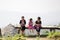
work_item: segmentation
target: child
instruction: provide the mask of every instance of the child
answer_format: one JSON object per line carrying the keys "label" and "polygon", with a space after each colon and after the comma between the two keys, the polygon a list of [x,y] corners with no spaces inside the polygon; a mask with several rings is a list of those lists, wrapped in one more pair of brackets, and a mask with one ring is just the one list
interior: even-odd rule
{"label": "child", "polygon": [[28,27],[30,30],[30,32],[33,32],[33,22],[31,17],[28,24],[29,26]]}
{"label": "child", "polygon": [[37,32],[38,35],[40,35],[40,31],[41,25],[41,19],[42,18],[38,17],[36,22],[35,23],[35,28]]}
{"label": "child", "polygon": [[26,20],[25,21],[24,16],[22,16],[20,22],[19,23],[21,26],[21,32],[23,36],[25,30]]}

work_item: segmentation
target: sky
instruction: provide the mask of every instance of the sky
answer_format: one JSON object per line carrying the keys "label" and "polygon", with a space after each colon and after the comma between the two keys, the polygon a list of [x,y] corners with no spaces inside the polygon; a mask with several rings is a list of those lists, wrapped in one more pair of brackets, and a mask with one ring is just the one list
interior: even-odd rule
{"label": "sky", "polygon": [[42,25],[45,25],[43,26],[48,25],[56,25],[60,23],[60,0],[0,0],[0,28],[4,28],[6,26],[11,23],[11,24],[16,25],[14,24],[19,24],[19,22],[21,18],[21,16],[25,16],[25,18],[27,22],[28,25],[29,18],[33,18],[34,23],[36,21],[38,16],[40,16],[41,17]]}

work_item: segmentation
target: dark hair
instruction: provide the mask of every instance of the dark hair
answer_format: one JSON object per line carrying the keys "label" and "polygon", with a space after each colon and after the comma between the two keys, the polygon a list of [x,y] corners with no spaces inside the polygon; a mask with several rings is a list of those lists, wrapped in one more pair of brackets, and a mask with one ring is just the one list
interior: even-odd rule
{"label": "dark hair", "polygon": [[39,16],[38,19],[41,19]]}
{"label": "dark hair", "polygon": [[30,18],[30,22],[32,19],[33,18]]}
{"label": "dark hair", "polygon": [[24,16],[20,17],[23,18],[24,18]]}

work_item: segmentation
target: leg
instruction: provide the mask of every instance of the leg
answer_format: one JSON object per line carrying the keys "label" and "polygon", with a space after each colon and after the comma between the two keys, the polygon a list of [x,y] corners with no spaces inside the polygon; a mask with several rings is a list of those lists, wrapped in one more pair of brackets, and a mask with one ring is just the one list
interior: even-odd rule
{"label": "leg", "polygon": [[24,35],[25,27],[24,25],[22,28],[22,33],[21,31],[22,35]]}
{"label": "leg", "polygon": [[22,32],[22,36],[24,36],[24,31],[26,30],[22,30],[21,34]]}
{"label": "leg", "polygon": [[41,29],[37,30],[37,33],[39,37],[40,35],[40,30]]}
{"label": "leg", "polygon": [[37,33],[39,37],[39,32],[37,32]]}
{"label": "leg", "polygon": [[32,31],[34,34],[33,28]]}

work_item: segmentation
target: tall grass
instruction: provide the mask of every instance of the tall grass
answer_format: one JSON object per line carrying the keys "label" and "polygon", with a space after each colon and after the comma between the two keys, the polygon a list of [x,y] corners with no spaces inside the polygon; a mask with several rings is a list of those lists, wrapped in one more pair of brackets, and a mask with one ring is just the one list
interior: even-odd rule
{"label": "tall grass", "polygon": [[59,38],[60,36],[60,32],[49,32],[47,37],[50,38],[55,38],[53,39],[58,40],[56,39],[60,40]]}

